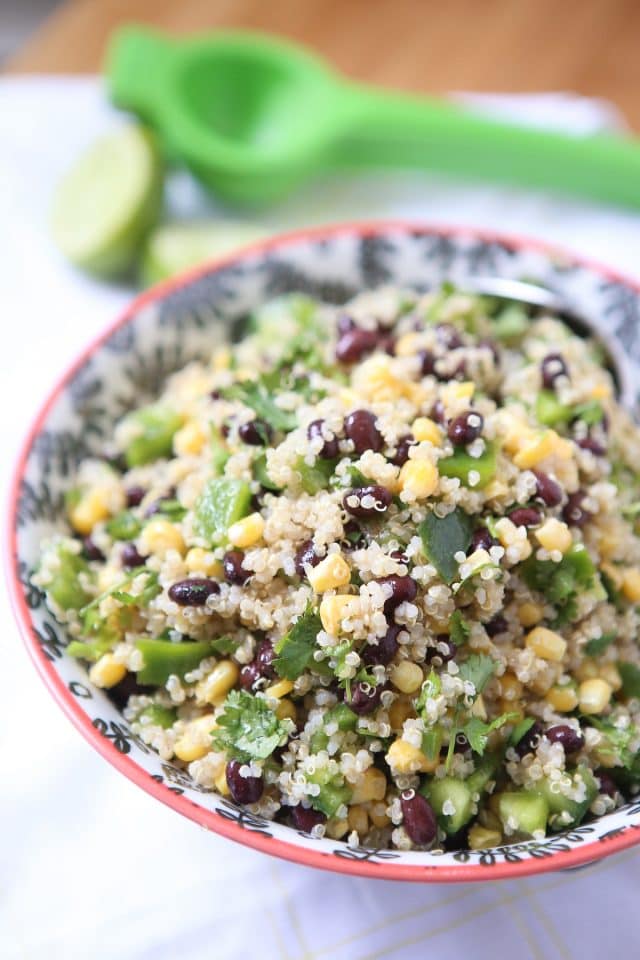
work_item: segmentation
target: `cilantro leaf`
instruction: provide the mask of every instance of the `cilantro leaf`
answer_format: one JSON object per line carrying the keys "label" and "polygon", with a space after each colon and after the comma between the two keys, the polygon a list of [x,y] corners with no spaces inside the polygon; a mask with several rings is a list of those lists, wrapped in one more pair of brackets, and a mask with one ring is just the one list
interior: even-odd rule
{"label": "cilantro leaf", "polygon": [[227,756],[244,762],[267,759],[276,748],[285,744],[293,723],[289,720],[280,721],[264,699],[242,690],[232,690],[228,695],[221,714],[217,718],[217,726],[211,733],[214,748],[225,752]]}
{"label": "cilantro leaf", "polygon": [[458,676],[464,681],[469,681],[475,685],[476,695],[481,693],[490,678],[494,672],[496,667],[496,663],[488,654],[472,654],[465,662],[460,665]]}
{"label": "cilantro leaf", "polygon": [[462,509],[457,508],[445,517],[439,517],[433,512],[429,513],[418,529],[426,555],[446,583],[451,583],[458,574],[458,564],[454,557],[460,551],[466,554],[472,538],[472,520]]}
{"label": "cilantro leaf", "polygon": [[467,641],[471,632],[471,628],[468,622],[464,619],[460,610],[455,610],[450,619],[450,639],[458,646],[464,645]]}
{"label": "cilantro leaf", "polygon": [[605,736],[605,742],[598,745],[598,752],[609,756],[614,760],[618,760],[627,770],[632,767],[638,755],[630,750],[630,743],[638,737],[637,727],[633,724],[623,729],[617,727],[612,721],[598,718],[591,715],[586,718],[591,726],[599,730]]}
{"label": "cilantro leaf", "polygon": [[584,650],[587,656],[594,657],[601,655],[616,638],[616,632],[608,632],[610,633],[605,633],[598,637],[590,639],[585,645]]}
{"label": "cilantro leaf", "polygon": [[490,734],[506,724],[517,718],[519,714],[511,712],[512,713],[504,713],[490,722],[486,723],[476,716],[471,716],[461,728],[461,732],[465,735],[473,751],[482,756],[487,746]]}
{"label": "cilantro leaf", "polygon": [[297,417],[295,412],[281,409],[275,402],[273,396],[268,393],[263,383],[254,381],[245,381],[227,388],[222,391],[225,398],[231,400],[236,400],[253,409],[257,416],[266,422],[276,431],[289,432],[297,426]]}
{"label": "cilantro leaf", "polygon": [[574,544],[559,563],[538,560],[534,554],[520,565],[521,574],[527,586],[543,594],[547,600],[555,606],[558,612],[557,623],[561,625],[574,620],[577,614],[576,600],[579,593],[593,586],[596,570],[590,555],[582,544]]}
{"label": "cilantro leaf", "polygon": [[279,676],[286,679],[294,680],[302,674],[312,658],[318,633],[322,628],[320,617],[310,605],[290,629],[275,645],[275,651],[278,656],[274,661],[274,667]]}
{"label": "cilantro leaf", "polygon": [[238,641],[231,638],[231,637],[223,635],[210,641],[211,649],[216,653],[223,655],[229,655],[235,652],[238,646]]}
{"label": "cilantro leaf", "polygon": [[432,726],[423,734],[422,741],[422,752],[426,755],[429,760],[433,761],[439,756],[442,744],[443,736],[440,726]]}
{"label": "cilantro leaf", "polygon": [[426,705],[427,700],[437,697],[441,691],[441,683],[440,678],[436,672],[432,668],[429,675],[422,685],[419,697],[416,703],[416,709],[422,716]]}
{"label": "cilantro leaf", "polygon": [[629,662],[618,662],[618,668],[623,685],[622,688],[623,695],[628,698],[640,698],[640,668],[634,664]]}

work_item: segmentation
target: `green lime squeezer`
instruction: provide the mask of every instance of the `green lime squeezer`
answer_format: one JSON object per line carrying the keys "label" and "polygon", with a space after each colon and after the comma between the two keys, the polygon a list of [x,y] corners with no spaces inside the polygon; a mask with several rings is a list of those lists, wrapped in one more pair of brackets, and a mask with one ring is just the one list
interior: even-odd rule
{"label": "green lime squeezer", "polygon": [[234,203],[259,204],[276,200],[311,176],[327,171],[372,168],[408,167],[572,193],[600,201],[640,207],[640,147],[631,139],[607,135],[579,137],[535,130],[485,118],[449,103],[350,83],[308,51],[279,39],[250,33],[218,33],[174,40],[146,28],[128,27],[116,32],[108,53],[107,70],[110,93],[115,104],[140,116],[157,131],[169,157],[184,163],[218,196]]}

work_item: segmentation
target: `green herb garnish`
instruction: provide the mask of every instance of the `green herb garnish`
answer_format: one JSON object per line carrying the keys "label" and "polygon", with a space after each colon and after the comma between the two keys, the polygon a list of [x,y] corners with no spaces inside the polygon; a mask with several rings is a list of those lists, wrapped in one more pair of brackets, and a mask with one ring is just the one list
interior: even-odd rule
{"label": "green herb garnish", "polygon": [[418,529],[426,555],[446,583],[452,583],[458,573],[458,563],[454,558],[456,553],[461,552],[465,554],[471,542],[473,527],[472,519],[459,507],[444,517],[439,517],[433,512],[429,513]]}
{"label": "green herb garnish", "polygon": [[275,669],[279,676],[287,679],[294,680],[302,674],[309,664],[313,656],[317,636],[322,627],[319,614],[309,605],[304,613],[297,620],[290,629],[275,645],[276,658],[274,662]]}
{"label": "green herb garnish", "polygon": [[221,714],[217,717],[217,726],[212,732],[212,741],[215,749],[226,753],[228,757],[244,762],[267,759],[279,746],[284,746],[293,727],[292,720],[280,721],[264,699],[244,691],[232,690],[228,695]]}

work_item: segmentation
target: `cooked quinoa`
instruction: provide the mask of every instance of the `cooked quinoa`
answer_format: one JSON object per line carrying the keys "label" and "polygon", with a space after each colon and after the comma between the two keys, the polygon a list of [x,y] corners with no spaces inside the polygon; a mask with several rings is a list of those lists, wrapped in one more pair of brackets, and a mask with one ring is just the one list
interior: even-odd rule
{"label": "cooked quinoa", "polygon": [[157,401],[130,413],[116,426],[110,455],[82,463],[67,501],[71,533],[45,544],[35,583],[46,591],[49,605],[72,639],[66,652],[88,662],[90,681],[111,692],[133,730],[165,759],[185,768],[196,783],[305,832],[380,848],[486,848],[564,829],[620,806],[640,785],[640,431],[620,405],[598,346],[573,334],[559,319],[446,288],[426,295],[386,288],[362,294],[339,309],[296,294],[268,304],[253,317],[246,337],[169,377]]}

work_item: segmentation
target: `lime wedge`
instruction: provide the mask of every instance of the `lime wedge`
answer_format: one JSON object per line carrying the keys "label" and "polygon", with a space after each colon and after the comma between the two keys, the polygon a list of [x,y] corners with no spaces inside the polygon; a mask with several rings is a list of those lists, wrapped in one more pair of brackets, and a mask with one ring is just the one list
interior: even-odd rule
{"label": "lime wedge", "polygon": [[76,266],[98,276],[113,277],[131,268],[137,256],[142,240],[159,215],[162,199],[162,166],[156,146],[150,134],[141,127],[127,126],[95,143],[80,159],[64,178],[57,189],[52,209],[52,231],[54,240],[63,254]]}
{"label": "lime wedge", "polygon": [[257,225],[233,221],[211,221],[176,223],[158,227],[149,235],[144,251],[141,268],[141,278],[144,285],[150,285],[175,275],[185,270],[199,265],[209,260],[229,254],[268,235],[268,231]]}

